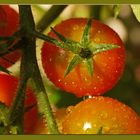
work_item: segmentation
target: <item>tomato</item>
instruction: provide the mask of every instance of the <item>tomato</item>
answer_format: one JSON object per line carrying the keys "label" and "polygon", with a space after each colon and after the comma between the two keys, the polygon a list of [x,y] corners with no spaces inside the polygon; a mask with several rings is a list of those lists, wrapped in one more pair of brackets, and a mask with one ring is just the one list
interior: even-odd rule
{"label": "tomato", "polygon": [[[62,122],[64,119],[67,113],[66,108],[60,108],[62,109],[58,109],[54,112],[53,112],[55,120],[56,120],[58,127],[59,131],[62,132]],[[39,118],[35,126],[35,128],[33,132],[33,134],[49,134],[48,131],[48,130],[45,125],[46,122],[47,121],[41,118]]]}
{"label": "tomato", "polygon": [[69,113],[65,118],[62,123],[62,133],[67,134],[98,134],[100,129],[102,135],[103,134],[140,134],[140,118],[131,108],[124,104],[114,99],[107,97],[100,96],[96,96],[96,97],[88,99],[85,100],[77,104],[77,105],[70,109],[71,110]]}
{"label": "tomato", "polygon": [[[15,32],[18,30],[19,24],[19,16],[17,12],[9,6],[7,5],[0,5],[0,36],[10,36]],[[7,58],[5,59],[1,58],[0,59],[0,65],[2,65],[3,67],[7,67],[6,68],[11,66],[13,64],[10,62],[14,62],[13,63],[17,61],[19,59],[20,55],[20,51],[18,50],[15,51],[10,53],[4,56],[4,58]],[[8,59],[10,61],[5,60]]]}
{"label": "tomato", "polygon": [[[6,105],[10,107],[15,96],[18,84],[18,78],[14,77],[14,76],[2,73],[0,73],[0,102],[2,102],[6,104]],[[25,113],[24,120],[24,130],[26,134],[32,132],[34,128],[34,126],[38,119],[37,107],[36,106],[32,108],[32,109]],[[27,91],[25,103],[25,108],[31,105],[36,104],[36,100],[34,94],[33,96],[33,91],[29,88],[28,87]]]}
{"label": "tomato", "polygon": [[[111,29],[111,28],[97,20],[92,20],[91,28],[90,33],[90,41],[95,43],[98,44],[114,44],[119,46],[121,47],[102,52],[92,56],[94,71],[93,69],[93,74],[92,76],[90,75],[86,64],[84,60],[82,62],[75,66],[75,68],[66,76],[64,76],[66,69],[74,54],[66,49],[63,49],[58,46],[48,42],[45,42],[43,45],[41,54],[42,58],[42,64],[44,69],[47,76],[55,85],[61,89],[74,94],[79,97],[83,96],[92,95],[99,95],[103,94],[109,90],[114,87],[114,86],[117,82],[119,80],[124,68],[125,62],[125,52],[124,45],[117,33]],[[85,18],[72,18],[74,19],[69,19],[62,22],[54,27],[55,30],[67,38],[72,40],[75,41],[80,42],[83,32],[88,20]],[[58,39],[58,38],[54,32],[55,31],[51,31],[48,35],[53,38]]]}

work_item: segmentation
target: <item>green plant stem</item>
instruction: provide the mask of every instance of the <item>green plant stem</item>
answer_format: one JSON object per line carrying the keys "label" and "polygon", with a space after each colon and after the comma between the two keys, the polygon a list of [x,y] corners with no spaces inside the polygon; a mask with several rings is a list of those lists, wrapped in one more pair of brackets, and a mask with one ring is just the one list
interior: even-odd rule
{"label": "green plant stem", "polygon": [[37,31],[42,32],[47,28],[50,24],[51,23],[55,20],[57,16],[59,16],[61,12],[65,9],[67,5],[55,5],[51,7],[44,15],[39,22],[38,22],[36,27]]}
{"label": "green plant stem", "polygon": [[[16,96],[12,105],[10,109],[10,111],[8,119],[8,123],[9,127],[14,126],[18,126],[18,133],[21,134],[23,133],[23,126],[22,121],[23,123],[24,107],[24,103],[26,91],[26,88],[27,82],[30,77],[30,68],[29,70],[30,64],[31,59],[30,61],[30,59],[28,60],[29,56],[30,57],[30,53],[26,53],[28,52],[28,46],[30,46],[29,42],[27,42],[22,51],[21,65],[20,68],[20,78],[19,85],[18,87]],[[22,43],[26,42],[24,41],[26,40],[22,39],[23,42]],[[26,62],[30,62],[28,63]]]}
{"label": "green plant stem", "polygon": [[37,91],[36,98],[37,96],[38,107],[40,112],[43,116],[46,121],[46,126],[48,126],[48,129],[49,133],[54,134],[59,134],[59,132],[55,121],[53,117],[52,110],[49,101],[42,79],[37,62],[36,55],[36,37],[31,35],[31,31],[35,31],[35,27],[34,20],[32,14],[31,7],[28,5],[19,5],[19,9],[21,22],[21,34],[23,42],[25,45],[22,50],[23,50],[23,57],[25,54],[26,60],[24,66],[26,66],[26,69],[23,67],[20,68],[25,70],[24,72],[25,74],[29,74],[29,77],[33,78],[34,81],[36,86]]}
{"label": "green plant stem", "polygon": [[45,88],[43,84],[43,83],[39,69],[38,65],[36,64],[34,68],[35,68],[35,70],[32,76],[33,79],[35,83],[37,93],[36,95],[38,103],[39,111],[43,116],[43,117],[46,121],[46,123],[48,127],[49,133],[52,134],[59,134],[58,128],[53,115],[52,112],[52,111],[49,101]]}
{"label": "green plant stem", "polygon": [[99,21],[100,17],[100,13],[102,6],[103,5],[91,5],[90,8],[90,17],[93,17],[94,19],[98,19]]}

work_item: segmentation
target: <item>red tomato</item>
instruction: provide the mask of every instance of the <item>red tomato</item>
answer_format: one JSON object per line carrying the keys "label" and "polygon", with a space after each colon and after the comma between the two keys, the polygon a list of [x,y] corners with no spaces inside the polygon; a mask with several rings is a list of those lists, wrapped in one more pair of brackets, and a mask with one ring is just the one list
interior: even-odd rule
{"label": "red tomato", "polygon": [[[90,33],[90,41],[99,44],[114,44],[120,46],[120,48],[118,48],[107,51],[102,52],[97,54],[92,57],[94,69],[93,76],[90,75],[85,62],[84,61],[76,66],[65,78],[64,76],[64,72],[65,72],[68,65],[74,54],[71,52],[65,49],[63,49],[57,46],[47,42],[45,42],[42,48],[42,62],[44,70],[48,77],[55,85],[61,89],[74,94],[79,97],[89,95],[99,95],[103,94],[112,88],[117,82],[119,80],[124,68],[125,60],[125,52],[124,45],[117,33],[111,29],[111,28],[97,20],[93,20],[92,23]],[[56,25],[54,29],[61,34],[67,38],[71,39],[72,40],[80,42],[80,40],[83,34],[84,28],[87,22],[87,19],[83,18],[72,18],[74,19],[69,19],[60,23],[60,24]],[[54,38],[57,38],[53,31],[52,30],[48,35]]]}
{"label": "red tomato", "polygon": [[[17,12],[13,9],[7,5],[0,5],[0,36],[11,36],[16,30],[17,32],[17,30],[19,26],[19,16]],[[4,56],[7,59],[13,62],[15,62],[19,59],[20,55],[20,51],[18,50],[15,51],[9,54]],[[0,58],[0,65],[1,65],[7,68],[8,67],[12,65],[12,63],[8,61],[7,61],[4,59]]]}
{"label": "red tomato", "polygon": [[[10,107],[15,96],[18,84],[18,79],[15,77],[14,76],[2,73],[0,73],[0,102],[2,102],[6,104],[6,105]],[[34,126],[38,119],[37,107],[36,106],[34,107],[29,111],[25,113],[24,120],[24,130],[26,134],[29,133],[30,133],[34,130]],[[31,105],[36,104],[36,100],[34,94],[33,96],[33,91],[29,88],[28,87],[27,91],[25,103],[25,107],[27,107]]]}
{"label": "red tomato", "polygon": [[102,127],[102,129],[101,134],[140,134],[140,118],[131,108],[124,104],[114,99],[107,97],[98,96],[93,98],[87,99],[81,102],[72,108],[71,106],[71,110],[64,119],[62,123],[62,133],[67,134],[97,134]]}

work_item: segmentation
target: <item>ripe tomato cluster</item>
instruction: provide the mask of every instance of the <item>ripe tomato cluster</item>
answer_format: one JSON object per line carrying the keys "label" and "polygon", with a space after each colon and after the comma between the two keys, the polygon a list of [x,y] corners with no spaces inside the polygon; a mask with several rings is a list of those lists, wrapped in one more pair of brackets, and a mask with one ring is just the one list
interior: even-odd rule
{"label": "ripe tomato cluster", "polygon": [[[117,33],[111,29],[111,28],[97,20],[92,20],[86,39],[89,38],[89,45],[92,42],[98,44],[99,53],[94,53],[94,51],[97,49],[93,48],[93,52],[94,55],[90,56],[92,60],[93,71],[93,75],[90,75],[86,61],[88,61],[88,57],[84,57],[81,62],[74,66],[74,68],[65,76],[64,74],[71,62],[76,63],[72,59],[74,54],[71,49],[63,48],[55,44],[47,42],[44,43],[42,49],[42,61],[43,67],[47,76],[55,85],[61,89],[80,97],[88,96],[92,98],[83,101],[73,107],[68,107],[66,112],[61,123],[60,131],[64,134],[99,134],[97,133],[106,134],[140,134],[140,118],[131,108],[116,100],[111,98],[100,96],[109,90],[113,88],[121,76],[124,68],[125,62],[125,52],[124,45]],[[82,18],[75,18],[66,20],[55,26],[53,30],[49,34],[49,36],[62,41],[65,44],[70,41],[75,42],[79,45],[78,42],[82,44],[83,32],[87,32],[86,27],[88,23],[88,19]],[[114,44],[119,46],[118,48],[110,49],[105,51],[99,52],[102,48],[102,44],[108,45],[109,44]],[[84,50],[88,46],[86,41],[82,49]],[[81,57],[84,55],[77,54]],[[43,129],[40,133],[44,132]]]}
{"label": "ripe tomato cluster", "polygon": [[[108,97],[100,96],[102,95],[114,87],[120,78],[123,72],[125,64],[125,50],[124,45],[117,33],[111,29],[111,28],[97,20],[82,18],[73,18],[64,21],[54,27],[48,35],[57,40],[62,44],[60,46],[49,42],[44,42],[41,54],[43,67],[47,76],[53,84],[59,88],[75,95],[78,97],[82,97],[86,96],[91,97],[82,101],[76,105],[58,110],[53,114],[58,124],[59,130],[62,134],[140,134],[140,119],[133,109],[114,99]],[[33,91],[28,87],[26,92],[25,109],[30,106],[34,105],[31,109],[24,114],[24,132],[27,134],[48,134],[48,131],[43,120],[39,118],[38,111],[36,106],[37,102]],[[18,30],[19,22],[19,18],[18,13],[8,6],[2,5],[4,6],[0,6],[0,36],[11,36]],[[0,101],[9,107],[10,107],[14,99],[19,81],[19,78],[0,72]],[[0,65],[6,67],[12,66],[11,65],[10,61],[15,62],[20,58],[20,52],[16,50],[0,58]],[[1,46],[4,42],[0,42]]]}

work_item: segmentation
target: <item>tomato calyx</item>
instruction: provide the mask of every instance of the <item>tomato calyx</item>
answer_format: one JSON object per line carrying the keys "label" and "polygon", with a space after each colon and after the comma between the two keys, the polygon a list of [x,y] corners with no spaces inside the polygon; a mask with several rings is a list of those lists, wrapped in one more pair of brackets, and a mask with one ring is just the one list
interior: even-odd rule
{"label": "tomato calyx", "polygon": [[102,130],[103,132],[103,127],[100,127],[100,128],[97,133],[98,134],[100,135],[103,134]]}
{"label": "tomato calyx", "polygon": [[113,44],[99,44],[90,41],[90,34],[92,23],[92,19],[90,18],[87,22],[87,23],[83,32],[82,38],[81,38],[80,42],[77,42],[68,38],[67,38],[58,32],[53,28],[51,26],[51,28],[54,33],[58,38],[59,40],[55,39],[58,41],[57,43],[53,41],[53,42],[48,40],[48,42],[50,42],[60,47],[61,48],[66,49],[74,53],[74,55],[70,62],[69,63],[66,70],[64,74],[64,76],[66,76],[74,69],[76,65],[83,62],[83,59],[85,63],[86,62],[88,70],[90,75],[93,76],[94,69],[93,62],[93,56],[104,51],[110,50],[115,48],[119,48],[120,46]]}
{"label": "tomato calyx", "polygon": [[93,55],[90,49],[86,48],[82,48],[79,54],[82,58],[87,59],[92,57]]}

